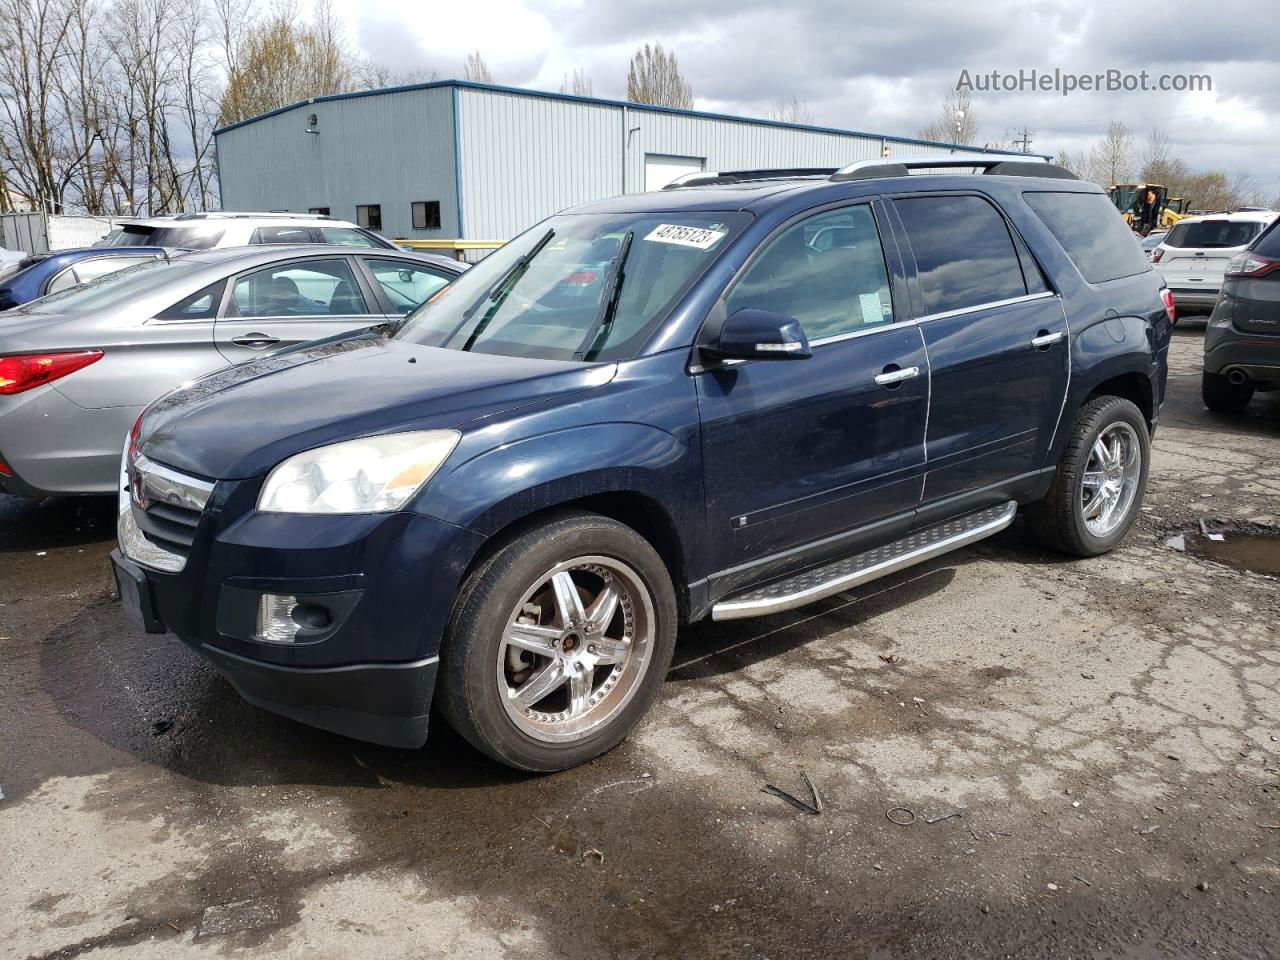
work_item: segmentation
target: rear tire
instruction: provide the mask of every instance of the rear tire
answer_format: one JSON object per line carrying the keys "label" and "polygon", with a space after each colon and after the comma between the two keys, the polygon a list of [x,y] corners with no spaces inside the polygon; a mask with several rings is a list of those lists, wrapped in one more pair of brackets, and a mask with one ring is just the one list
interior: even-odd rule
{"label": "rear tire", "polygon": [[1205,405],[1211,411],[1225,413],[1240,413],[1246,408],[1254,393],[1254,386],[1247,381],[1238,385],[1231,383],[1227,377],[1220,374],[1213,374],[1206,371],[1202,375],[1202,398]]}
{"label": "rear tire", "polygon": [[472,745],[501,763],[521,770],[543,772],[567,769],[597,757],[617,745],[646,713],[658,694],[674,650],[678,617],[675,594],[667,569],[653,547],[631,528],[598,514],[566,513],[511,539],[469,575],[459,593],[442,650],[437,700],[446,719]]}
{"label": "rear tire", "polygon": [[1123,539],[1138,516],[1146,486],[1150,446],[1148,427],[1141,411],[1130,401],[1116,396],[1100,396],[1089,401],[1079,412],[1053,480],[1044,499],[1025,508],[1024,513],[1030,530],[1042,544],[1063,552],[1086,557],[1108,553]]}

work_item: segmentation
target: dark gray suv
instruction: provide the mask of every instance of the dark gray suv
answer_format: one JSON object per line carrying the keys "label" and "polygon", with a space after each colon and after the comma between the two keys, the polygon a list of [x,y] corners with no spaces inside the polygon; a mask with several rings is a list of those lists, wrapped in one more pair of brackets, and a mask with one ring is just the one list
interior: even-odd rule
{"label": "dark gray suv", "polygon": [[1238,412],[1245,408],[1255,392],[1280,389],[1280,230],[1273,224],[1247,250],[1234,258],[1226,268],[1223,286],[1206,330],[1202,392],[1204,403],[1211,411]]}

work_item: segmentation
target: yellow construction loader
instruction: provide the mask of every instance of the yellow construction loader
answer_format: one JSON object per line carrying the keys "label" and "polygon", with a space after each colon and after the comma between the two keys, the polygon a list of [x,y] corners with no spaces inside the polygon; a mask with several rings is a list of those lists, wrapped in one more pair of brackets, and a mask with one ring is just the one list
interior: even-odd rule
{"label": "yellow construction loader", "polygon": [[1135,201],[1140,188],[1155,193],[1157,201],[1157,217],[1152,229],[1167,229],[1185,217],[1189,204],[1186,198],[1177,197],[1173,198],[1168,197],[1168,189],[1164,185],[1127,183],[1125,184],[1113,184],[1108,191],[1110,199],[1130,225],[1134,227],[1137,216],[1134,211]]}

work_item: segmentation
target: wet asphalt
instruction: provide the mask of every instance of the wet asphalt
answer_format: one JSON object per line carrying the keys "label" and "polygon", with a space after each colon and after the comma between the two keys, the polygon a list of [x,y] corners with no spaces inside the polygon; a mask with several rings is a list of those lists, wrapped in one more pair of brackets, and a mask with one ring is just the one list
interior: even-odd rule
{"label": "wet asphalt", "polygon": [[[686,629],[661,703],[630,740],[597,762],[556,776],[521,776],[479,757],[438,721],[423,751],[386,750],[310,729],[246,705],[212,669],[173,638],[136,634],[111,599],[106,557],[114,539],[114,504],[92,499],[31,502],[0,496],[0,893],[0,958],[251,956],[346,957],[1279,957],[1280,941],[1280,580],[1165,545],[1169,536],[1207,528],[1241,535],[1267,558],[1280,522],[1280,394],[1261,395],[1244,418],[1214,417],[1198,403],[1199,327],[1182,325],[1175,336],[1174,369],[1143,519],[1116,555],[1092,561],[1067,561],[1036,548],[1019,525],[977,547],[790,615]],[[802,770],[822,792],[823,813],[811,816],[760,790],[766,782],[809,800]]]}

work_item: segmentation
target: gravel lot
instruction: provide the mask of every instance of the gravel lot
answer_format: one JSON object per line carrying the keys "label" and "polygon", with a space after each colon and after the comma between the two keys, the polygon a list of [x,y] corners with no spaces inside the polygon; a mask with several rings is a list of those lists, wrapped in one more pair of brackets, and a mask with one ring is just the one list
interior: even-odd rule
{"label": "gravel lot", "polygon": [[[1245,418],[1214,417],[1199,405],[1200,325],[1182,326],[1175,335],[1174,370],[1141,524],[1114,555],[1080,562],[1045,554],[1016,525],[993,540],[800,612],[686,630],[659,707],[625,745],[587,767],[550,777],[521,777],[483,760],[440,725],[422,753],[376,748],[309,729],[251,708],[176,639],[133,634],[109,597],[105,558],[114,535],[111,503],[0,501],[0,958],[119,956],[610,958],[1280,957],[1280,591],[1275,580],[1167,547],[1166,539],[1206,522],[1237,546],[1241,533],[1280,532],[1280,394],[1261,396]],[[767,782],[807,799],[803,770],[821,791],[823,813],[811,816],[760,789]]]}

